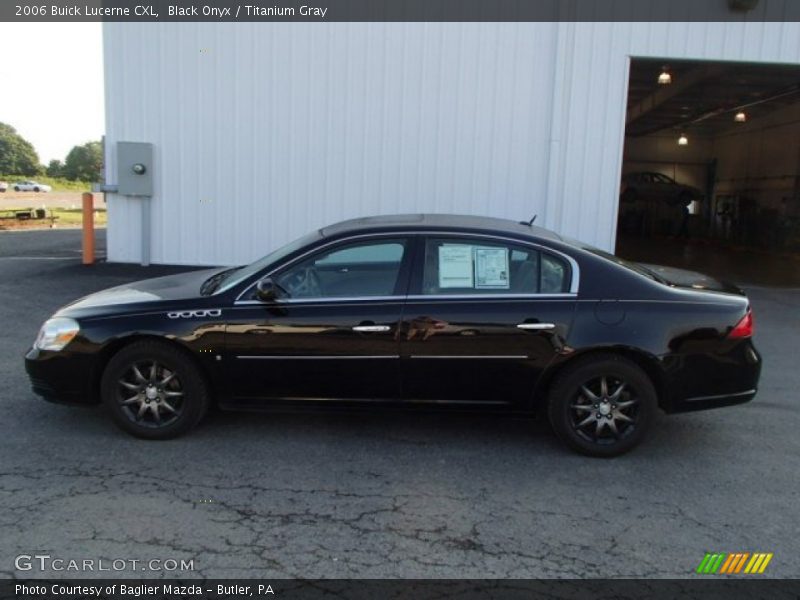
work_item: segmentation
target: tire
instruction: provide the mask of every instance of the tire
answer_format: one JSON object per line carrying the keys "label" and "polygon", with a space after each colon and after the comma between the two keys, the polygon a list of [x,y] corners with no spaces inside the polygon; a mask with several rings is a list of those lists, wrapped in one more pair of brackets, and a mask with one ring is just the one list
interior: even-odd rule
{"label": "tire", "polygon": [[20,190],[19,186],[15,186],[14,189],[17,192],[21,191]]}
{"label": "tire", "polygon": [[36,193],[37,193],[41,190],[37,187],[34,187],[33,191]]}
{"label": "tire", "polygon": [[116,424],[125,431],[139,438],[158,440],[175,438],[187,432],[197,425],[206,413],[210,402],[210,390],[206,379],[187,353],[179,348],[163,342],[147,340],[133,343],[123,348],[111,358],[103,374],[101,382],[101,397]]}
{"label": "tire", "polygon": [[628,452],[642,441],[655,417],[658,405],[656,392],[651,380],[635,363],[618,355],[603,354],[588,357],[566,367],[555,379],[548,395],[547,411],[550,423],[557,436],[568,446],[579,453],[596,457],[614,457]]}

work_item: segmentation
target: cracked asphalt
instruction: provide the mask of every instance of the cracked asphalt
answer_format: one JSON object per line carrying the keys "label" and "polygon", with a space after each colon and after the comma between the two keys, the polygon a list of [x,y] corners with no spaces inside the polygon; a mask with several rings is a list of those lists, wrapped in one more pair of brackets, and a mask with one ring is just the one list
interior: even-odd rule
{"label": "cracked asphalt", "polygon": [[[21,359],[41,324],[57,307],[81,295],[129,280],[181,270],[176,268],[102,264],[83,268],[79,263],[79,231],[0,233],[0,313],[4,329],[0,354],[0,577],[166,576],[195,577],[411,578],[690,577],[705,552],[775,552],[766,577],[797,577],[800,565],[798,458],[800,454],[797,343],[800,328],[800,289],[749,288],[757,321],[756,342],[765,359],[761,390],[751,404],[702,413],[660,417],[649,440],[631,454],[614,460],[595,460],[571,454],[556,441],[543,423],[516,418],[452,414],[214,414],[189,436],[169,442],[141,442],[117,430],[102,409],[71,408],[44,403],[30,391]],[[46,554],[63,559],[193,559],[194,571],[51,572],[15,570],[14,559],[19,554]]]}

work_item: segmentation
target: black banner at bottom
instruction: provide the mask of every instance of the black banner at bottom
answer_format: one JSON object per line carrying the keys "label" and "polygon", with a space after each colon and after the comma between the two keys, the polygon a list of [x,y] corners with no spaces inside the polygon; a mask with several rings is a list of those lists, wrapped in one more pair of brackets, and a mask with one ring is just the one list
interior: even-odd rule
{"label": "black banner at bottom", "polygon": [[747,599],[792,600],[800,599],[800,580],[738,579],[650,580],[639,579],[607,580],[590,579],[580,580],[357,580],[220,579],[216,580],[155,579],[147,580],[120,579],[0,580],[0,598],[24,600],[82,600],[86,599],[121,600],[190,599],[205,600],[268,600],[272,599],[315,600],[338,598],[353,600],[369,599],[460,600],[507,599],[511,600],[554,599],[577,600],[591,599],[654,600],[683,598],[721,600]]}

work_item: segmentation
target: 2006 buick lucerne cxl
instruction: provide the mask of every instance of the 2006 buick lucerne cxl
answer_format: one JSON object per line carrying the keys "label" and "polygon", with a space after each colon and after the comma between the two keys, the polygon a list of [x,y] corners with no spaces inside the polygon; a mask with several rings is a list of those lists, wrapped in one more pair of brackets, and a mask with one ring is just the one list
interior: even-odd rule
{"label": "2006 buick lucerne cxl", "polygon": [[615,456],[640,443],[659,409],[671,414],[743,403],[755,396],[762,361],[752,342],[753,318],[747,297],[737,288],[694,273],[630,263],[596,249],[528,224],[489,218],[446,215],[402,215],[351,220],[318,230],[244,267],[200,271],[130,283],[88,296],[58,310],[43,326],[25,361],[34,391],[49,400],[78,404],[103,402],[119,427],[136,436],[152,439],[172,438],[196,426],[212,404],[230,409],[320,405],[334,399],[347,406],[444,407],[503,410],[546,415],[558,436],[573,449],[590,455]]}

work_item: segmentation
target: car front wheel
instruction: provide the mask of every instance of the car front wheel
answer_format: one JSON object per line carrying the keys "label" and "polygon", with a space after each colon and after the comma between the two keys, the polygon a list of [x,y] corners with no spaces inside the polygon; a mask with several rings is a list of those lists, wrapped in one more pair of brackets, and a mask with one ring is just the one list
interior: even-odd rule
{"label": "car front wheel", "polygon": [[558,375],[551,388],[548,400],[548,414],[550,422],[557,436],[569,446],[582,454],[599,457],[614,457],[629,451],[642,441],[657,411],[657,395],[651,380],[636,364],[622,357],[608,354],[588,357],[568,366]]}
{"label": "car front wheel", "polygon": [[102,400],[109,410],[116,424],[125,431],[135,436],[147,439],[170,439],[185,433],[197,425],[207,411],[210,400],[209,388],[203,375],[191,359],[181,349],[156,341],[140,341],[125,347],[112,357],[104,372],[101,383]]}

